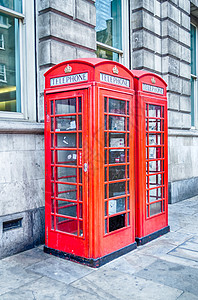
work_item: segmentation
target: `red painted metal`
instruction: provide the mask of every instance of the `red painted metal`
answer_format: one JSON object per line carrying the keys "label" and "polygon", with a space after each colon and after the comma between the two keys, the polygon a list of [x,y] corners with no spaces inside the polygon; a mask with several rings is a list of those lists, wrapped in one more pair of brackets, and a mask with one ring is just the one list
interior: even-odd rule
{"label": "red painted metal", "polygon": [[45,73],[46,80],[45,89],[45,133],[46,205],[46,247],[85,258],[99,258],[135,243],[135,194],[134,171],[134,152],[135,120],[134,115],[135,109],[133,76],[127,68],[116,62],[93,58],[94,59],[81,59],[64,62],[53,67]]}
{"label": "red painted metal", "polygon": [[167,102],[166,87],[167,85],[162,78],[154,74],[137,70],[133,70],[136,99],[136,144],[135,148],[136,187],[136,238],[140,240],[145,238],[147,236],[168,227],[168,143],[167,120]]}

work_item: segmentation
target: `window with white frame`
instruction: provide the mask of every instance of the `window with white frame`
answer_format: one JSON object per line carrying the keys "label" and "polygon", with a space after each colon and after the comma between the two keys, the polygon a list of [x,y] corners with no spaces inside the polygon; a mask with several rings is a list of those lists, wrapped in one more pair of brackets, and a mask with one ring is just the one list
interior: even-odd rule
{"label": "window with white frame", "polygon": [[6,44],[6,48],[5,51],[1,52],[0,59],[0,111],[9,112],[21,112],[21,103],[20,64],[20,51],[19,47],[20,35],[19,28],[21,23],[23,19],[22,10],[22,4],[21,0],[0,0],[0,32],[1,30],[0,39],[0,48],[4,50],[4,44]]}
{"label": "window with white frame", "polygon": [[191,126],[193,127],[197,126],[196,122],[197,110],[198,103],[197,102],[197,61],[197,27],[193,24],[191,24]]}
{"label": "window with white frame", "polygon": [[1,51],[3,49],[5,49],[4,38],[4,36],[1,32],[0,34],[0,47]]}
{"label": "window with white frame", "polygon": [[0,64],[0,82],[6,82],[6,68],[4,64]]}
{"label": "window with white frame", "polygon": [[128,66],[129,62],[129,32],[128,9],[128,0],[96,0],[95,4],[96,8],[96,24],[97,50],[96,52],[98,57],[116,61]]}

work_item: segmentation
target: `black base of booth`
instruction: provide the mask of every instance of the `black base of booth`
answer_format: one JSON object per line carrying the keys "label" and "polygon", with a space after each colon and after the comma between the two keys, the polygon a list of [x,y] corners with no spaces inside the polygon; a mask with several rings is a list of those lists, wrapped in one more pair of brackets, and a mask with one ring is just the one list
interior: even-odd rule
{"label": "black base of booth", "polygon": [[135,241],[134,243],[130,245],[116,251],[105,256],[95,259],[89,258],[85,258],[78,256],[72,254],[66,253],[62,251],[50,248],[46,246],[44,246],[44,252],[61,258],[79,263],[85,265],[95,268],[97,268],[109,262],[114,259],[127,253],[137,248],[137,244]]}
{"label": "black base of booth", "polygon": [[165,227],[155,232],[150,234],[150,235],[145,236],[141,238],[137,238],[135,239],[137,243],[138,247],[139,245],[143,245],[167,233],[170,231],[170,226],[166,226],[168,227]]}

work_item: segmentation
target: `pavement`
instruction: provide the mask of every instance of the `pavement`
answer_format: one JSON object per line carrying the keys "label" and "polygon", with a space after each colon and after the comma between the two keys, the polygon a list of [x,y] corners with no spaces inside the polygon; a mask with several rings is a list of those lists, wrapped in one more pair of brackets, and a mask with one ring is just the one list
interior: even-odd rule
{"label": "pavement", "polygon": [[0,260],[0,300],[20,299],[35,300],[51,299],[82,300],[84,299],[89,300],[114,300],[118,299],[127,300],[158,300],[198,300],[198,196],[175,204],[169,205],[169,223],[171,231],[165,235],[134,250],[129,253],[114,260],[98,269],[95,269],[43,253],[43,246],[38,247]]}

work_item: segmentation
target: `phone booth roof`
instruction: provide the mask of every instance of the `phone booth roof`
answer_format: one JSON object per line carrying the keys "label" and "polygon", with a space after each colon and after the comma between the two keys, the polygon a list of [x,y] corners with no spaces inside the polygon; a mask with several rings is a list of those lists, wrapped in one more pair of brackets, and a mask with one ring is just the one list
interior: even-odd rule
{"label": "phone booth roof", "polygon": [[167,83],[158,75],[150,72],[139,70],[131,70],[132,76],[133,74],[134,80],[135,90],[139,92],[143,92],[156,94],[159,96],[166,96],[166,91]]}
{"label": "phone booth roof", "polygon": [[87,84],[94,81],[102,84],[109,85],[113,85],[120,88],[125,88],[133,90],[134,86],[133,81],[133,76],[131,72],[127,68],[121,64],[117,62],[104,59],[96,58],[85,58],[83,59],[76,59],[62,62],[54,66],[47,71],[44,75],[46,79],[45,82],[45,88],[48,89],[56,88],[56,89],[74,86],[78,85]]}

